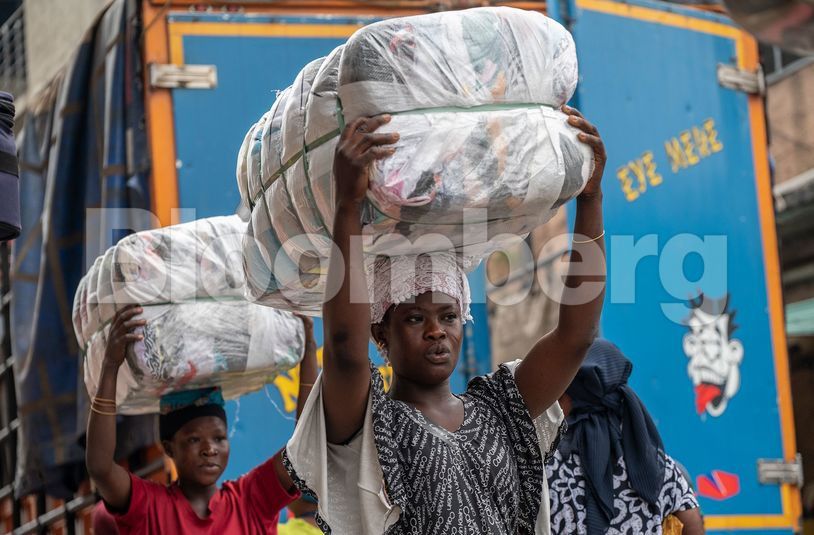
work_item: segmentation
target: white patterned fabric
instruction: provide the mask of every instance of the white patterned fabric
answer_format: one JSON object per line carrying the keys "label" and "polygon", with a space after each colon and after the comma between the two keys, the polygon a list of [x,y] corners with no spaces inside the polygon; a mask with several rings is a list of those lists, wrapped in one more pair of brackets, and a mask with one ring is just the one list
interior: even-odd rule
{"label": "white patterned fabric", "polygon": [[[563,413],[557,402],[533,422],[513,379],[520,360],[503,365],[498,372],[474,379],[463,396],[466,414],[463,427],[453,434],[429,423],[413,409],[384,395],[380,373],[373,368],[370,395],[363,428],[348,444],[330,444],[327,440],[320,376],[307,402],[294,434],[286,446],[284,462],[301,491],[319,498],[318,523],[325,533],[371,535],[455,533],[466,535],[497,533],[508,535],[550,535],[548,489],[543,462],[551,454],[564,427]],[[469,518],[452,518],[441,502],[458,499],[451,495],[457,482],[466,482],[459,497],[469,504]],[[426,441],[434,444],[433,462],[412,463],[416,445]],[[440,478],[435,461],[456,461],[446,465],[446,477]],[[500,470],[490,469],[491,462],[498,462]],[[421,497],[434,496],[429,501]]]}
{"label": "white patterned fabric", "polygon": [[463,323],[473,318],[470,313],[471,295],[467,278],[455,254],[440,252],[425,255],[413,256],[379,257],[373,262],[368,262],[367,273],[370,289],[371,315],[371,323],[375,324],[380,323],[391,306],[404,303],[426,292],[441,292],[457,300],[460,310],[460,316]]}
{"label": "white patterned fabric", "polygon": [[[629,484],[624,459],[621,455],[613,470],[614,510],[615,514],[605,535],[624,535],[632,533],[646,535],[662,535],[662,522],[668,515],[689,509],[698,508],[698,502],[689,484],[672,458],[662,453],[665,458],[665,480],[656,506],[649,504],[639,497]],[[586,482],[578,453],[573,453],[566,460],[558,450],[546,465],[551,503],[551,523],[553,533],[588,535],[585,505]]]}

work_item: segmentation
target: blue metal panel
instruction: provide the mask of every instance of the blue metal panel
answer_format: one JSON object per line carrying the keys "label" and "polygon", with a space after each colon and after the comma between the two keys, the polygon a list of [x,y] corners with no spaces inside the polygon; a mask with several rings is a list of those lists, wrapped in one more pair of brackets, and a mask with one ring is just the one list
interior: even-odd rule
{"label": "blue metal panel", "polygon": [[[669,452],[686,466],[702,490],[701,504],[705,515],[783,514],[779,487],[758,484],[756,459],[783,457],[759,212],[747,95],[719,86],[716,73],[718,64],[734,64],[738,54],[733,38],[585,9],[571,7],[582,76],[577,98],[581,111],[601,130],[609,155],[604,186],[610,286],[602,323],[602,335],[618,344],[635,363],[632,384],[655,417]],[[700,292],[713,299],[729,295],[729,320],[738,326],[731,334],[717,328],[704,332],[712,338],[697,345],[705,350],[722,349],[734,357],[742,347],[742,363],[731,367],[718,361],[725,370],[739,369],[740,385],[722,409],[714,387],[702,387],[696,394],[688,367],[693,349],[684,345],[696,340],[685,321],[691,316],[686,302]],[[684,14],[689,17],[730,25],[724,17],[654,2],[628,2],[633,5]],[[712,499],[708,485],[716,470],[735,475],[740,486],[722,486],[722,495]],[[705,240],[710,244],[703,261],[694,240]],[[648,254],[636,265],[632,242]],[[676,141],[684,156],[676,159]],[[734,386],[734,372],[727,377]]]}
{"label": "blue metal panel", "polygon": [[247,130],[274,102],[275,91],[284,89],[291,84],[301,68],[311,60],[327,54],[344,40],[336,39],[219,36],[185,36],[184,41],[184,59],[186,64],[215,64],[218,72],[218,87],[212,90],[174,89],[173,96],[178,162],[179,203],[181,208],[196,208],[196,218],[233,213],[240,200],[235,181],[235,160],[240,145]]}
{"label": "blue metal panel", "polygon": [[[339,17],[297,18],[238,15],[224,16],[173,15],[170,21],[213,23],[234,26],[234,35],[187,35],[183,37],[184,64],[215,64],[218,71],[218,88],[211,90],[178,89],[173,91],[176,146],[179,163],[180,207],[195,209],[194,218],[233,213],[240,199],[234,177],[235,159],[239,146],[248,127],[270,107],[275,97],[274,91],[290,85],[301,68],[311,60],[327,54],[344,40],[328,38],[274,37],[240,37],[239,25],[247,23],[336,24],[355,24],[373,19]],[[227,403],[232,447],[231,459],[223,478],[235,478],[261,463],[285,444],[293,431],[297,384],[286,375],[264,390]],[[481,268],[471,278],[478,303],[473,308],[475,323],[468,327],[460,365],[451,380],[453,391],[462,392],[472,375],[487,372],[490,366],[488,323],[483,285],[476,283],[484,276]],[[322,320],[316,319],[315,330],[318,346],[322,345]],[[371,343],[370,354],[377,366],[383,364]]]}

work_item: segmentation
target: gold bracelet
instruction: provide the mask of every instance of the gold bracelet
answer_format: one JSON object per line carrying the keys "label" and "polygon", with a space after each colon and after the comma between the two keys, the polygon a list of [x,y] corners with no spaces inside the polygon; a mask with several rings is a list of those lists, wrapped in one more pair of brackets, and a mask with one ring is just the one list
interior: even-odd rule
{"label": "gold bracelet", "polygon": [[103,402],[116,403],[116,400],[112,399],[103,398],[96,396],[93,398],[95,402],[96,401]]}
{"label": "gold bracelet", "polygon": [[313,387],[314,385],[314,383],[308,383],[300,382],[299,386],[304,386]]}
{"label": "gold bracelet", "polygon": [[604,228],[600,235],[592,239],[586,240],[584,241],[572,240],[572,244],[585,244],[589,243],[594,242],[602,238],[605,234]]}
{"label": "gold bracelet", "polygon": [[96,413],[102,415],[110,415],[115,416],[118,414],[115,412],[107,412],[97,409],[92,405],[90,406],[91,410]]}

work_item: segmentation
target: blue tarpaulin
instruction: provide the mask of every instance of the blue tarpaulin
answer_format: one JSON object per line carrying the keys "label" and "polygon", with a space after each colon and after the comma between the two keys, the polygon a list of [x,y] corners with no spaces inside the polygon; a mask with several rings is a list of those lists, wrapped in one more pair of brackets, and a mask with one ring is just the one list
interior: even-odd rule
{"label": "blue tarpaulin", "polygon": [[[25,116],[19,144],[23,234],[15,241],[13,256],[11,320],[20,426],[15,492],[18,496],[43,491],[55,497],[70,497],[84,476],[84,452],[80,446],[86,420],[86,395],[82,381],[81,357],[71,322],[71,307],[76,286],[95,256],[129,230],[143,227],[142,215],[125,211],[112,215],[117,232],[100,230],[88,224],[89,208],[149,208],[148,171],[138,34],[137,1],[117,0],[106,10],[86,36],[63,73],[35,100]],[[153,441],[152,420],[130,421],[130,436],[122,437],[120,447],[137,447]]]}

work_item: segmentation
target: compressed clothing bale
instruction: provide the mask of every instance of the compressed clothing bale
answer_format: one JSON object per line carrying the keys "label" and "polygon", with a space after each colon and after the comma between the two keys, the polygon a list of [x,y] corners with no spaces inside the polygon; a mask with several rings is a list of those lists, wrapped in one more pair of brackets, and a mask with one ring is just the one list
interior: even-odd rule
{"label": "compressed clothing bale", "polygon": [[89,339],[92,334],[101,327],[103,321],[100,316],[98,308],[99,299],[98,284],[98,275],[104,255],[97,257],[89,271],[91,275],[86,285],[86,295],[85,304],[86,312],[83,316],[85,323],[83,327],[83,334],[85,339]]}
{"label": "compressed clothing bale", "polygon": [[557,108],[566,103],[574,93],[578,79],[578,66],[573,38],[563,26],[541,13],[506,7],[487,7],[384,20],[361,28],[346,43],[342,57],[339,93],[346,123],[361,117],[385,113],[422,112],[444,107],[473,108],[487,104],[537,104]]}
{"label": "compressed clothing bale", "polygon": [[313,197],[321,218],[325,224],[328,234],[332,233],[335,205],[335,185],[332,174],[334,153],[340,134],[340,126],[338,97],[339,67],[341,62],[344,46],[339,46],[327,56],[314,80],[307,104],[305,126],[305,136],[306,146],[310,147],[305,156],[308,167],[307,179],[310,185],[309,192]]}
{"label": "compressed clothing bale", "polygon": [[283,133],[283,118],[289,97],[292,93],[292,88],[288,87],[277,94],[276,100],[268,112],[269,117],[262,131],[261,161],[262,175],[251,177],[252,182],[250,188],[251,200],[253,204],[257,204],[257,199],[261,192],[267,190],[273,182],[277,180],[283,165],[283,145],[282,141]]}
{"label": "compressed clothing bale", "polygon": [[358,117],[389,113],[394,117],[379,132],[400,132],[394,156],[374,162],[362,219],[365,253],[399,255],[454,249],[469,256],[484,256],[551,219],[561,205],[579,194],[594,169],[591,149],[577,139],[578,132],[559,109],[573,95],[579,74],[573,38],[561,25],[539,13],[509,8],[479,8],[381,21],[358,30],[344,46],[306,66],[291,87],[280,93],[267,114],[261,137],[261,175],[249,175],[246,202],[254,208],[252,234],[262,246],[253,258],[263,258],[277,285],[273,288],[251,283],[248,295],[259,302],[278,302],[284,289],[291,304],[310,302],[325,284],[325,268],[330,253],[335,194],[332,172],[334,152],[342,126]]}
{"label": "compressed clothing bale", "polygon": [[[318,157],[324,153],[312,154],[305,136],[304,126],[307,119],[307,113],[313,93],[312,91],[305,91],[315,79],[317,72],[313,71],[308,72],[304,71],[300,75],[307,75],[311,78],[303,77],[302,87],[298,92],[306,98],[299,112],[298,119],[302,119],[302,126],[298,132],[303,146],[301,155],[285,173],[286,183],[290,201],[306,233],[310,242],[294,243],[292,251],[293,255],[312,254],[319,256],[326,256],[330,250],[330,228],[332,221],[328,222],[323,217],[312,189],[311,174],[314,170],[311,164],[319,162]],[[329,162],[333,161],[333,153],[329,153]],[[316,146],[313,150],[318,150],[323,147]],[[311,250],[305,249],[310,245]],[[317,172],[321,167],[317,165]]]}
{"label": "compressed clothing bale", "polygon": [[[301,321],[290,313],[245,302],[232,301],[161,305],[145,307],[143,317],[148,321],[144,328],[137,329],[145,338],[131,345],[119,373],[117,403],[119,412],[125,414],[157,413],[159,396],[175,391],[216,385],[221,387],[225,398],[233,398],[260,389],[276,375],[293,367],[301,360],[304,349],[304,334]],[[92,397],[97,390],[110,324],[93,335],[85,360],[85,380],[89,393]]]}
{"label": "compressed clothing bale", "polygon": [[[296,265],[287,257],[269,226],[262,232],[258,232],[253,229],[253,223],[250,221],[243,247],[243,265],[246,281],[245,298],[251,302],[284,310],[291,310],[310,315],[320,315],[322,306],[325,274],[318,275],[302,274],[302,280],[292,280],[289,286],[284,286],[278,279],[277,275],[296,277],[298,271]],[[263,255],[269,255],[269,248],[263,244],[270,243],[276,254],[271,254],[277,264],[267,262]],[[272,233],[272,237],[266,236],[265,232]],[[269,265],[277,265],[273,270]]]}
{"label": "compressed clothing bale", "polygon": [[249,129],[244,137],[239,150],[236,165],[236,175],[238,187],[241,199],[241,205],[251,211],[249,187],[249,170],[248,163],[249,153],[252,142],[254,130],[258,123],[254,123]]}
{"label": "compressed clothing bale", "polygon": [[192,222],[136,233],[125,238],[116,245],[113,261],[113,291],[116,304],[136,303],[145,305],[169,302],[179,302],[208,297],[242,297],[245,283],[241,267],[242,241],[247,226],[236,216],[208,218]]}
{"label": "compressed clothing bale", "polygon": [[312,196],[307,194],[308,187],[305,130],[306,107],[313,82],[325,58],[319,58],[306,65],[297,76],[288,97],[282,120],[282,161],[285,169],[275,182],[272,194],[272,222],[287,254],[307,272],[311,271],[319,266],[321,256],[325,256],[330,250],[330,238]]}
{"label": "compressed clothing bale", "polygon": [[246,290],[242,253],[247,225],[236,216],[214,218],[130,235],[96,260],[87,274],[80,281],[74,301],[72,316],[76,337],[85,355],[85,380],[90,396],[95,394],[112,320],[116,310],[134,302],[141,305],[147,325],[140,331],[145,339],[133,345],[120,372],[117,396],[122,413],[133,414],[158,411],[157,400],[162,393],[200,386],[222,386],[227,397],[235,397],[262,387],[276,374],[295,366],[303,354],[304,336],[301,321],[290,313],[247,302],[243,295]]}
{"label": "compressed clothing bale", "polygon": [[250,142],[247,159],[247,174],[252,177],[252,183],[256,184],[260,183],[262,175],[262,136],[265,126],[269,119],[269,114],[268,112],[261,117],[251,133]]}
{"label": "compressed clothing bale", "polygon": [[375,163],[368,197],[374,216],[364,221],[377,236],[399,231],[414,239],[419,225],[434,226],[457,241],[457,230],[448,226],[462,223],[464,210],[481,209],[474,222],[488,222],[493,234],[517,230],[513,222],[523,218],[525,233],[550,219],[558,207],[581,191],[592,171],[592,150],[577,140],[578,130],[567,124],[565,114],[558,110],[572,95],[577,83],[577,62],[573,39],[562,26],[542,14],[507,8],[483,8],[382,21],[359,30],[346,44],[340,69],[339,94],[346,122],[361,116],[392,113],[393,119],[379,131],[397,131],[401,136],[393,156]]}
{"label": "compressed clothing bale", "polygon": [[[244,257],[244,265],[253,266],[253,280],[247,280],[248,294],[252,300],[256,290],[265,286],[276,289],[289,288],[295,288],[302,277],[306,279],[306,285],[311,286],[307,281],[314,276],[302,272],[298,263],[291,259],[283,247],[274,227],[270,225],[269,211],[263,199],[253,212],[250,226],[247,230],[247,241],[244,240],[244,256],[253,259],[249,264]],[[260,266],[254,259],[260,260],[264,263],[265,267]]]}
{"label": "compressed clothing bale", "polygon": [[86,344],[87,340],[84,331],[84,327],[87,322],[87,310],[85,306],[87,298],[87,281],[84,276],[78,284],[74,300],[72,306],[72,322],[74,329],[74,333],[81,348]]}

